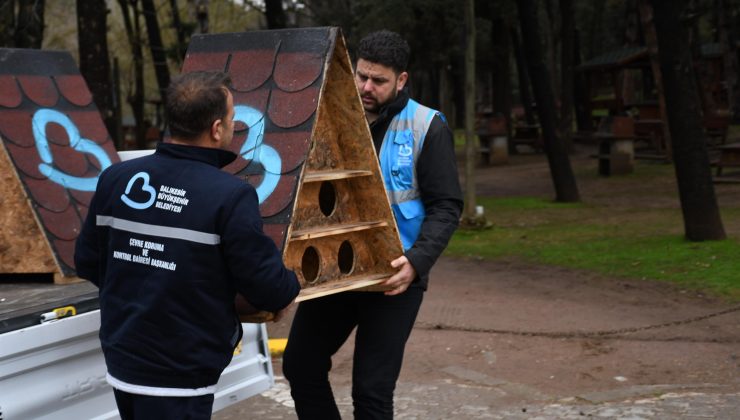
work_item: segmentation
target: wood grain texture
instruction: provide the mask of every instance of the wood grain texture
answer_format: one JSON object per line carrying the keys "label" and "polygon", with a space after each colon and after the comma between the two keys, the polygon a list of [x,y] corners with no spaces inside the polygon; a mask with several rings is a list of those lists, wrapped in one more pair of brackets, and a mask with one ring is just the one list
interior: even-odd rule
{"label": "wood grain texture", "polygon": [[24,191],[21,183],[1,139],[0,140],[0,227],[0,273],[52,273],[57,271],[53,256],[46,240],[37,222],[33,216],[33,211]]}

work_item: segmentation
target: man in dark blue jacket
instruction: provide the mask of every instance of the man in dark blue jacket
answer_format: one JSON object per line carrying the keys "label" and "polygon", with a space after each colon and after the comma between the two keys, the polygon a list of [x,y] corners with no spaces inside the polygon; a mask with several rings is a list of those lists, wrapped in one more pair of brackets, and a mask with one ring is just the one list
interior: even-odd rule
{"label": "man in dark blue jacket", "polygon": [[159,144],[153,155],[113,165],[102,173],[75,251],[75,262],[78,275],[96,284],[100,290],[101,327],[100,338],[108,370],[107,380],[113,387],[122,418],[195,419],[210,418],[216,384],[222,371],[229,363],[242,334],[234,303],[237,292],[257,309],[278,312],[294,301],[300,287],[295,275],[283,265],[280,253],[271,239],[263,233],[256,192],[252,186],[219,169],[235,159],[236,155],[226,150],[234,134],[234,109],[228,76],[222,73],[195,72],[183,75],[173,81],[168,89],[165,113],[171,136],[169,142]]}

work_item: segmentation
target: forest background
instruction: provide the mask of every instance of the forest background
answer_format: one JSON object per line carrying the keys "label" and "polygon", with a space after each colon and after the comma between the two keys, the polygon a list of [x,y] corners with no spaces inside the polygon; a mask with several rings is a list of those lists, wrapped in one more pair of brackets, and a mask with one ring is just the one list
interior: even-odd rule
{"label": "forest background", "polygon": [[[489,220],[475,220],[478,200],[490,210],[495,208],[494,229],[461,232],[454,238],[450,253],[496,259],[504,254],[534,261],[592,269],[618,275],[677,281],[731,296],[740,297],[740,269],[734,261],[738,250],[738,202],[717,199],[711,172],[711,143],[701,121],[710,112],[701,96],[703,88],[695,73],[697,54],[704,46],[718,47],[722,60],[723,112],[735,123],[738,116],[738,65],[737,30],[740,6],[739,0],[503,0],[499,1],[403,0],[0,0],[0,47],[62,49],[75,55],[118,150],[150,148],[162,136],[161,94],[173,76],[179,73],[192,34],[319,26],[341,26],[351,53],[362,36],[381,27],[401,33],[411,45],[411,96],[443,112],[459,135],[465,183],[467,226],[489,226]],[[576,135],[597,130],[597,118],[608,116],[612,110],[586,107],[596,97],[610,99],[611,92],[587,92],[581,65],[619,50],[649,47],[653,83],[646,93],[625,89],[632,100],[656,100],[665,102],[662,118],[673,147],[665,157],[668,170],[637,164],[634,176],[640,184],[674,182],[668,185],[675,200],[654,220],[630,216],[639,222],[631,232],[626,223],[596,223],[605,208],[579,188],[585,172],[571,163]],[[554,201],[537,198],[478,197],[476,193],[476,156],[475,120],[490,114],[505,116],[507,136],[513,136],[517,122],[538,126],[555,193]],[[523,210],[541,228],[535,246],[522,246],[516,233]],[[645,72],[632,82],[647,85]],[[587,210],[593,212],[593,223],[585,224]],[[574,222],[584,235],[573,238]],[[553,214],[568,214],[568,224]],[[730,140],[736,129],[728,126]]]}

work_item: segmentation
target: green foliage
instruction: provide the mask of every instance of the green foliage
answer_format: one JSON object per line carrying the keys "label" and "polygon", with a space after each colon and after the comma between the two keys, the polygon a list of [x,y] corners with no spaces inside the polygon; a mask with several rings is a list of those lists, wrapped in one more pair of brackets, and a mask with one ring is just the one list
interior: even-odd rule
{"label": "green foliage", "polygon": [[[514,258],[533,262],[595,271],[609,276],[662,280],[677,283],[688,288],[705,289],[740,301],[740,261],[737,257],[740,253],[740,241],[733,239],[709,242],[690,242],[682,238],[680,210],[664,208],[629,209],[619,210],[595,204],[562,204],[531,197],[479,198],[478,204],[484,205],[488,219],[494,222],[494,228],[483,231],[457,231],[447,251],[449,255],[479,257],[491,259]],[[733,208],[722,211],[725,220],[739,220],[740,209]]]}

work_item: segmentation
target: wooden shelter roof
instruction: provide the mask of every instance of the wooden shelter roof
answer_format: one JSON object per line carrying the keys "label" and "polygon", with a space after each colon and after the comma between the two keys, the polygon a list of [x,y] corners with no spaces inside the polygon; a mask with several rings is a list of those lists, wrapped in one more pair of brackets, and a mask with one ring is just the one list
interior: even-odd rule
{"label": "wooden shelter roof", "polygon": [[648,51],[646,47],[642,46],[636,46],[608,52],[593,58],[583,63],[575,69],[579,71],[600,71],[616,69],[632,65],[639,61],[646,59],[648,55]]}

